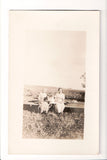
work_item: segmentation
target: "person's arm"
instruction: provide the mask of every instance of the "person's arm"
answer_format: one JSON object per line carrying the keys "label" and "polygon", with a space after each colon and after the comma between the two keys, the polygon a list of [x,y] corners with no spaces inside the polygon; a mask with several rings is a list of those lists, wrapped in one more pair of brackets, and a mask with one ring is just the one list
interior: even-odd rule
{"label": "person's arm", "polygon": [[63,94],[63,104],[65,100],[65,94]]}

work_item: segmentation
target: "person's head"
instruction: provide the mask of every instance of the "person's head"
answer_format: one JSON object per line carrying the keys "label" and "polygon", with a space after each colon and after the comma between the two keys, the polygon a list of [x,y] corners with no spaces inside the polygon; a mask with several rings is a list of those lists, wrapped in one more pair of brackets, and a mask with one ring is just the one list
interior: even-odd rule
{"label": "person's head", "polygon": [[62,93],[62,88],[58,88],[58,92],[61,93]]}

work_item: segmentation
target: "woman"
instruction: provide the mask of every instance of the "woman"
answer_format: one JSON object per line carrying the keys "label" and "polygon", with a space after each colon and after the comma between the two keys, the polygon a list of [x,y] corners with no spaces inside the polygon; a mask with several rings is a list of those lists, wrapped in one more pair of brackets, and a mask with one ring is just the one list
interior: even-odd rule
{"label": "woman", "polygon": [[59,88],[58,91],[58,93],[56,93],[55,98],[56,106],[56,110],[57,108],[58,113],[63,113],[65,106],[64,104],[65,96],[62,91],[62,88]]}
{"label": "woman", "polygon": [[39,102],[40,103],[44,101],[44,97],[45,99],[47,97],[46,90],[47,89],[43,89],[41,93],[40,93],[38,98]]}
{"label": "woman", "polygon": [[40,93],[38,98],[39,102],[39,108],[37,109],[41,109],[42,103],[44,102],[44,98],[48,97],[47,96],[46,91],[46,89],[43,89],[41,93]]}
{"label": "woman", "polygon": [[49,108],[48,99],[49,98],[45,97],[40,106],[41,112],[41,113],[45,112],[48,113]]}

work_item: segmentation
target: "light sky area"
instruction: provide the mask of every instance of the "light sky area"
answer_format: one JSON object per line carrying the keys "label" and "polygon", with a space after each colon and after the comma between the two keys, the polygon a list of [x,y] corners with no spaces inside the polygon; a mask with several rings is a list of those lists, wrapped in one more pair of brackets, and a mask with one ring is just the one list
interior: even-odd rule
{"label": "light sky area", "polygon": [[26,40],[26,57],[24,61],[24,83],[28,85],[38,85],[53,86],[67,88],[78,89],[82,89],[80,77],[85,71],[85,64],[86,44],[86,32],[84,31],[27,31]]}

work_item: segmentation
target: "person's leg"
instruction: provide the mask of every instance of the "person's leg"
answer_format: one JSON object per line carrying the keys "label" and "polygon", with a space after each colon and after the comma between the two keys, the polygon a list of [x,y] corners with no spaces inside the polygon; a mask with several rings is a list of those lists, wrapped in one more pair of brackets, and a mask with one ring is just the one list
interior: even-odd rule
{"label": "person's leg", "polygon": [[41,113],[43,113],[43,110],[41,108]]}
{"label": "person's leg", "polygon": [[42,114],[44,110],[42,104],[41,107],[41,112]]}
{"label": "person's leg", "polygon": [[61,113],[61,104],[58,104],[58,113]]}
{"label": "person's leg", "polygon": [[63,113],[65,106],[63,103],[61,106],[61,113]]}
{"label": "person's leg", "polygon": [[58,113],[57,104],[55,104],[54,109],[55,109],[55,113]]}
{"label": "person's leg", "polygon": [[49,107],[48,105],[46,108],[46,113],[48,113]]}
{"label": "person's leg", "polygon": [[57,102],[56,107],[56,109],[59,114],[60,112],[60,106]]}

